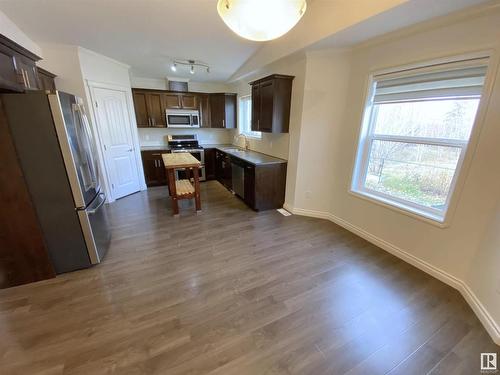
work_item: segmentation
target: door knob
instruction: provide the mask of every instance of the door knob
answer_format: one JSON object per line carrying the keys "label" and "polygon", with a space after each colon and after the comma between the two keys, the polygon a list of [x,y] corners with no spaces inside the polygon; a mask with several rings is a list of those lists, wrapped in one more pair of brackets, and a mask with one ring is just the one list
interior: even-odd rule
{"label": "door knob", "polygon": [[130,152],[134,151],[133,150],[133,148],[131,148],[127,151]]}

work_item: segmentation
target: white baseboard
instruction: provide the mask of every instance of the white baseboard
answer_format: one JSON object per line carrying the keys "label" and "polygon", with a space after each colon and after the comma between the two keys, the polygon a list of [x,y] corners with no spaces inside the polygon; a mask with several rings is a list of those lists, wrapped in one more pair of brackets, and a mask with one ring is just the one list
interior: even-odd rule
{"label": "white baseboard", "polygon": [[465,282],[442,270],[398,247],[356,226],[328,212],[298,208],[285,204],[283,207],[293,214],[324,219],[329,220],[392,254],[458,290],[470,306],[494,341],[498,345],[500,345],[500,328],[484,306],[474,293]]}

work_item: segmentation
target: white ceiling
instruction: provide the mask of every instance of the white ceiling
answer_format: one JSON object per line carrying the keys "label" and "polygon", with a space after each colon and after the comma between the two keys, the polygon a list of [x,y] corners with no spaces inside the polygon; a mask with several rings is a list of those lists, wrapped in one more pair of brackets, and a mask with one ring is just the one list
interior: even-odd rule
{"label": "white ceiling", "polygon": [[437,0],[317,0],[310,6],[308,1],[308,9],[300,23],[289,32],[280,38],[262,45],[231,78],[233,80],[245,77],[261,67],[294,53],[310,48],[340,48],[357,44],[387,33],[403,28],[437,17],[478,5],[485,2],[498,4],[500,0]]}
{"label": "white ceiling", "polygon": [[[22,0],[0,0],[0,9],[31,38],[38,43],[57,43],[78,45],[118,60],[131,66],[134,75],[141,77],[162,78],[166,76],[183,76],[198,81],[226,81],[262,44],[242,39],[229,30],[217,14],[216,0]],[[210,74],[199,71],[192,77],[186,68],[182,74],[175,74],[168,68],[173,58],[202,60],[211,66]]]}
{"label": "white ceiling", "polygon": [[[0,0],[0,9],[32,39],[39,43],[61,43],[81,46],[130,65],[134,76],[152,78],[179,77],[190,78],[194,81],[225,81],[244,76],[269,63],[310,46],[323,47],[354,44],[387,32],[486,1],[480,0],[308,0],[308,10],[297,26],[284,36],[273,41],[264,43],[252,42],[239,37],[229,30],[217,14],[216,7],[217,0]],[[201,60],[211,66],[210,75],[201,69],[193,77],[187,69],[176,74],[169,69],[173,59],[190,59]]]}

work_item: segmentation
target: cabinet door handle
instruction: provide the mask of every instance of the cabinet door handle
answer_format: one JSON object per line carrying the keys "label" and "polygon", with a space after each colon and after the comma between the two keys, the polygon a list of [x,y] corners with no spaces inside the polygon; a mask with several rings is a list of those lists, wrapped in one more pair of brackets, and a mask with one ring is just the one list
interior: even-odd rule
{"label": "cabinet door handle", "polygon": [[25,74],[25,70],[21,68],[21,71],[23,79],[23,83],[25,87],[27,87],[27,83]]}
{"label": "cabinet door handle", "polygon": [[155,118],[152,118],[152,123],[154,127],[156,125]]}
{"label": "cabinet door handle", "polygon": [[32,88],[31,87],[29,79],[29,75],[27,70],[25,70],[27,85],[28,88]]}
{"label": "cabinet door handle", "polygon": [[222,126],[225,127],[225,120],[222,120]]}

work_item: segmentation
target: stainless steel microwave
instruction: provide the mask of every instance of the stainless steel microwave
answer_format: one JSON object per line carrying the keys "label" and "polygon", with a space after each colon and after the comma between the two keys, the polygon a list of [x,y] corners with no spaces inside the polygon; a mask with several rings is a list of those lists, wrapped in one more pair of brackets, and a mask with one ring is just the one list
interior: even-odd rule
{"label": "stainless steel microwave", "polygon": [[172,128],[199,128],[200,124],[199,111],[197,110],[167,109],[166,111],[167,127]]}

